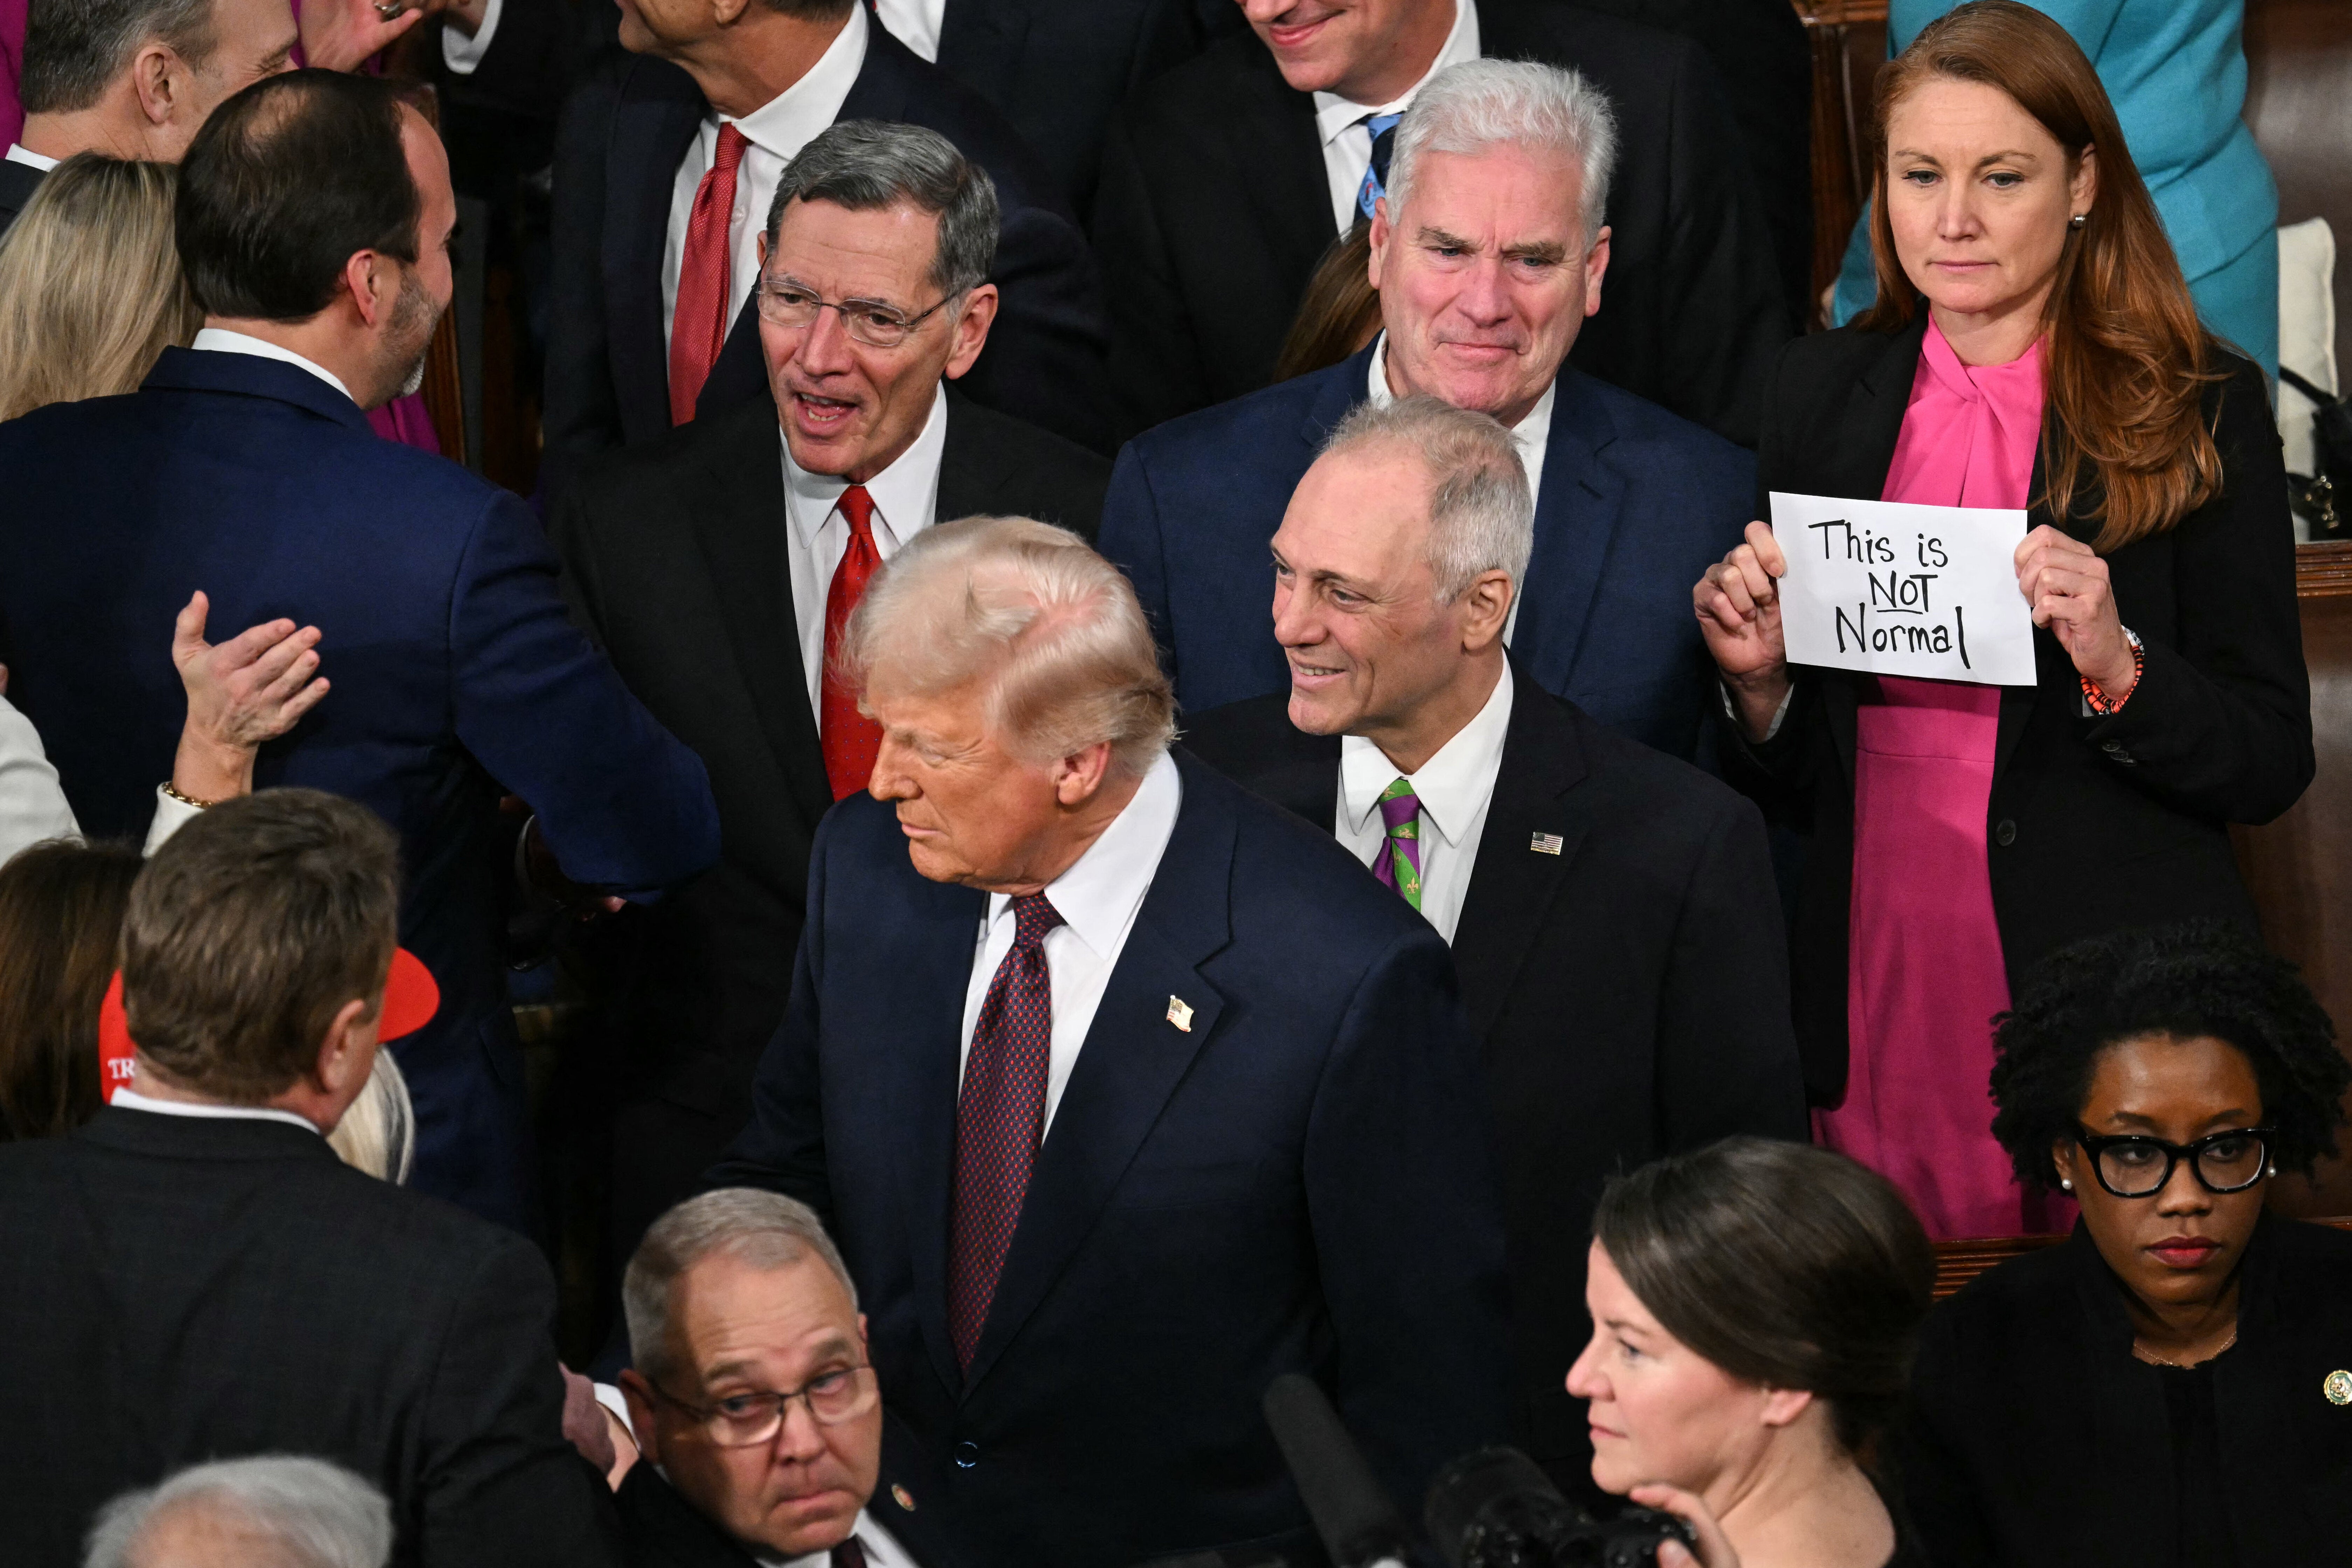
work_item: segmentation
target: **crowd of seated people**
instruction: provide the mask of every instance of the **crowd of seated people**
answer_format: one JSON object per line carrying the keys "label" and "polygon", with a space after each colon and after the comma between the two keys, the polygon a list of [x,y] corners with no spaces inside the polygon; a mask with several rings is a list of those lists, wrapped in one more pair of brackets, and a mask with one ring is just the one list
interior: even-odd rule
{"label": "crowd of seated people", "polygon": [[[2305,982],[2263,948],[2229,833],[2292,806],[2315,769],[2284,484],[2263,374],[2203,317],[2097,67],[2058,19],[2009,0],[1922,17],[1877,83],[1866,310],[1801,336],[1781,155],[1806,111],[1770,88],[1785,0],[1628,7],[1534,0],[625,0],[608,47],[558,47],[557,1],[30,0],[21,137],[0,165],[0,1557],[89,1568],[1307,1568],[1455,1558],[1460,1542],[1341,1530],[1268,1388],[1311,1382],[1347,1432],[1339,1468],[1411,1518],[1460,1458],[1510,1447],[1522,1506],[1651,1531],[1666,1568],[2327,1561],[2352,1519],[2347,1237],[2266,1209],[2275,1179],[2334,1156],[2352,1069]],[[542,486],[525,499],[446,458],[403,424],[455,295],[466,139],[381,51],[426,14],[443,104],[540,103],[552,176]],[[2035,679],[2003,687],[1791,661],[1773,492],[2022,512],[2012,571]],[[540,1158],[551,1103],[521,1052],[511,973],[557,963],[580,988],[594,1093],[560,1102],[593,1171]],[[1934,1303],[1935,1240],[2072,1234]],[[559,1239],[551,1181],[584,1184],[598,1236]]]}

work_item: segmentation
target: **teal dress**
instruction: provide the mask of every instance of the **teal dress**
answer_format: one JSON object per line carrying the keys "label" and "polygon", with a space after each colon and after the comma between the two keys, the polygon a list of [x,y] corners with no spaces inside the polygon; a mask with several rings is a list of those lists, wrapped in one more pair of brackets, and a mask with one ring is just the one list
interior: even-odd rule
{"label": "teal dress", "polygon": [[[2277,193],[2270,170],[2242,117],[2248,74],[2241,38],[2244,0],[2035,0],[2036,7],[2063,26],[2091,58],[2116,108],[2130,153],[2150,191],[2206,326],[2277,377]],[[1837,287],[1832,320],[1840,325],[1870,304],[1876,288],[1865,212],[1854,233]],[[1953,7],[1943,0],[1891,0],[1888,30],[1890,52],[1898,54],[1929,23]]]}

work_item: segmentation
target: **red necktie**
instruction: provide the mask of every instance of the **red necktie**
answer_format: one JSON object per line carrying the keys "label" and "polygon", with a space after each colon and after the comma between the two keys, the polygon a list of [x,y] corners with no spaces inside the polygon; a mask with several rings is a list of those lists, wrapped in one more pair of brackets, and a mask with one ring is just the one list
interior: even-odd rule
{"label": "red necktie", "polygon": [[1014,897],[1015,940],[992,977],[976,1022],[959,1100],[949,1288],[949,1331],[961,1365],[969,1370],[1017,1225],[1043,1131],[1052,1036],[1050,975],[1041,941],[1064,920],[1042,893]]}
{"label": "red necktie", "polygon": [[881,726],[859,710],[856,692],[842,678],[837,668],[849,618],[865,593],[867,583],[882,564],[870,528],[874,503],[863,485],[850,485],[836,503],[851,532],[828,589],[825,612],[824,660],[820,687],[821,747],[830,786],[836,801],[865,789],[877,757]]}
{"label": "red necktie", "polygon": [[678,275],[669,353],[669,402],[674,426],[692,421],[700,391],[722,347],[730,324],[730,227],[736,193],[737,169],[749,142],[733,124],[720,124],[713,164],[698,185],[690,211]]}
{"label": "red necktie", "polygon": [[853,1534],[835,1547],[830,1555],[831,1568],[866,1568],[866,1559],[860,1543]]}

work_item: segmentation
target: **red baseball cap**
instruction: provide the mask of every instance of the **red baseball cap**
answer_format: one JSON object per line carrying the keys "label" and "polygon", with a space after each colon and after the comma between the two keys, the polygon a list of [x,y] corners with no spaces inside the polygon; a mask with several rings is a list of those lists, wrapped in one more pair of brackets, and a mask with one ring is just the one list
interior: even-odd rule
{"label": "red baseball cap", "polygon": [[[438,1009],[440,998],[437,984],[425,964],[404,948],[395,948],[381,1005],[377,1034],[380,1041],[390,1041],[415,1032],[432,1020]],[[99,1047],[102,1098],[110,1102],[117,1089],[128,1085],[132,1077],[134,1044],[129,1033],[122,998],[123,980],[119,969],[113,975],[101,1004],[99,1026]]]}

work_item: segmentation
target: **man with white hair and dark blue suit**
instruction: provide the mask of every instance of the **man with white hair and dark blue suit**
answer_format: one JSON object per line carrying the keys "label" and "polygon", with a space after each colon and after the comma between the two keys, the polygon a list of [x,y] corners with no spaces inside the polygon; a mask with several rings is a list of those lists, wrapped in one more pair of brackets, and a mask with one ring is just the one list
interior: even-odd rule
{"label": "man with white hair and dark blue suit", "polygon": [[905,544],[870,584],[852,623],[845,666],[883,734],[867,795],[838,804],[818,829],[791,1006],[760,1068],[753,1121],[709,1180],[785,1192],[823,1214],[856,1279],[884,1395],[937,1468],[928,1485],[974,1561],[1102,1568],[1224,1544],[1311,1551],[1306,1516],[1259,1407],[1275,1376],[1303,1372],[1327,1388],[1391,1496],[1411,1507],[1442,1461],[1503,1435],[1507,1373],[1501,1234],[1470,1045],[1444,942],[1327,836],[1171,749],[1173,704],[1126,579],[1072,534],[1026,520],[996,518],[935,526]]}
{"label": "man with white hair and dark blue suit", "polygon": [[1178,700],[1190,712],[1288,689],[1289,676],[1265,612],[1274,583],[1266,546],[1326,436],[1356,405],[1423,394],[1495,417],[1512,430],[1536,496],[1535,548],[1506,639],[1531,679],[1623,733],[1685,759],[1696,752],[1712,676],[1687,605],[1687,584],[1732,546],[1752,513],[1753,457],[1725,439],[1566,363],[1581,324],[1602,309],[1612,232],[1602,221],[1615,155],[1616,122],[1605,97],[1573,71],[1533,63],[1474,60],[1448,68],[1423,88],[1397,127],[1390,177],[1370,226],[1370,280],[1379,292],[1384,330],[1366,350],[1332,367],[1172,421],[1136,438],[1121,453],[1105,506],[1099,547],[1130,574],[1163,647]]}

